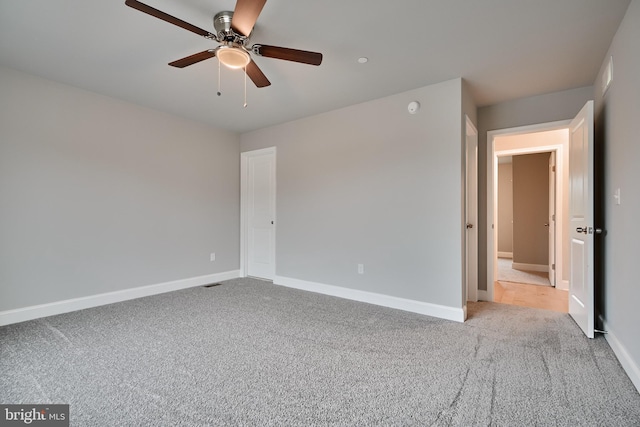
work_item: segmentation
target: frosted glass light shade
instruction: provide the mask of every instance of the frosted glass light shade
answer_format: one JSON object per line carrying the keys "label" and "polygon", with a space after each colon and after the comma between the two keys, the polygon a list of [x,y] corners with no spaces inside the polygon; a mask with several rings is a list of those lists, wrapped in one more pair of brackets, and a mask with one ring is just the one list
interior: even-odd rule
{"label": "frosted glass light shade", "polygon": [[224,65],[230,68],[235,69],[244,68],[250,61],[250,56],[247,52],[240,48],[222,46],[217,50],[216,55],[219,61]]}

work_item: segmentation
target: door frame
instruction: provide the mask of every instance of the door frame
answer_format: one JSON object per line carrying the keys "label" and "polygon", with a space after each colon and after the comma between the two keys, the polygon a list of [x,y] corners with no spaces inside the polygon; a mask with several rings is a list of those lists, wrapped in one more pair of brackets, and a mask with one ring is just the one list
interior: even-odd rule
{"label": "door frame", "polygon": [[487,247],[487,266],[486,270],[487,278],[487,287],[486,291],[478,290],[479,300],[494,301],[494,281],[497,276],[497,227],[493,227],[497,222],[497,172],[498,156],[529,154],[556,151],[557,172],[556,189],[556,228],[555,232],[556,238],[556,284],[559,283],[558,276],[562,285],[556,287],[563,290],[566,286],[562,280],[562,250],[558,250],[558,242],[560,242],[560,249],[562,249],[563,216],[562,201],[565,196],[563,191],[564,173],[564,166],[563,145],[555,144],[512,149],[497,151],[495,147],[495,138],[501,136],[511,136],[565,129],[569,128],[571,120],[551,122],[496,130],[487,132],[487,231],[486,235]]}
{"label": "door frame", "polygon": [[[465,168],[466,172],[465,181],[465,220],[464,224],[465,248],[465,297],[463,303],[466,307],[467,301],[478,301],[478,215],[478,133],[477,129],[469,117],[465,113],[466,124],[465,153]],[[470,224],[472,228],[467,227]]]}
{"label": "door frame", "polygon": [[[548,228],[547,232],[549,240],[548,243],[548,257],[549,279],[553,287],[557,287],[557,274],[558,270],[555,265],[551,265],[552,261],[555,264],[558,260],[556,252],[557,238],[556,232],[558,211],[557,206],[556,194],[558,183],[558,167],[557,154],[555,151],[550,153],[548,173],[549,179],[549,191],[548,195],[549,203],[549,215],[547,224]],[[563,266],[558,266],[561,270]]]}
{"label": "door frame", "polygon": [[[250,158],[255,157],[272,154],[274,157],[274,163],[277,163],[277,151],[275,146],[244,152],[241,153],[241,176],[240,223],[240,277],[247,277],[248,269],[248,206],[248,164]],[[277,178],[274,183],[274,191],[272,195],[272,200],[275,212],[274,217],[274,221],[276,220],[277,210],[276,202]],[[271,250],[272,250],[274,262],[274,272],[276,265],[276,254],[275,249],[276,245],[275,240],[276,240],[275,225],[274,226],[274,237]]]}

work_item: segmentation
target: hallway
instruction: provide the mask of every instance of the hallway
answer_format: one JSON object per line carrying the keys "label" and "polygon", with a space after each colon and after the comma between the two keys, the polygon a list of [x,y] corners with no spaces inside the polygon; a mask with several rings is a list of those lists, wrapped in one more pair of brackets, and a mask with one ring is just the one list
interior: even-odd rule
{"label": "hallway", "polygon": [[568,312],[568,291],[562,290],[547,286],[534,285],[502,281],[496,281],[494,284],[494,302],[549,310],[566,313]]}

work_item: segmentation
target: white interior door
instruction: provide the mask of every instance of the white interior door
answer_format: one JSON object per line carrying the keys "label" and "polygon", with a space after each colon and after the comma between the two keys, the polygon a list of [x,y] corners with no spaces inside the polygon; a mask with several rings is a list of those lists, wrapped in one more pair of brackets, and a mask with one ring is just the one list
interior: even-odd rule
{"label": "white interior door", "polygon": [[478,301],[477,289],[478,285],[478,256],[477,252],[478,248],[477,205],[477,160],[478,156],[477,151],[477,131],[467,116],[466,157],[466,205],[465,209],[466,215],[466,272],[465,276],[466,280],[467,296],[467,301]]}
{"label": "white interior door", "polygon": [[556,285],[556,256],[555,252],[556,246],[556,177],[556,151],[551,151],[549,159],[549,215],[547,223],[548,225],[548,248],[549,256],[548,264],[549,280],[551,285],[555,287]]}
{"label": "white interior door", "polygon": [[273,280],[275,275],[275,207],[276,175],[275,164],[276,158],[274,148],[243,153],[245,170],[243,176],[246,180],[246,185],[242,185],[246,193],[243,197],[244,204],[243,208],[246,225],[245,241],[246,245],[246,275],[263,279]]}
{"label": "white interior door", "polygon": [[589,101],[583,108],[570,125],[569,158],[569,192],[570,262],[569,313],[584,332],[590,338],[594,338],[594,320],[595,316],[594,297],[594,222],[593,153],[593,101]]}

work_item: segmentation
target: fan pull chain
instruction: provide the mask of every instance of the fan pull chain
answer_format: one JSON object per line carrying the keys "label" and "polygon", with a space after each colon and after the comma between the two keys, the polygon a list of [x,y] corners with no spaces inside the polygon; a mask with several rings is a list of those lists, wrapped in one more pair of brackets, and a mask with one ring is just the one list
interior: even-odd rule
{"label": "fan pull chain", "polygon": [[247,106],[247,78],[246,65],[244,68],[244,103],[243,108],[246,108]]}
{"label": "fan pull chain", "polygon": [[221,96],[221,64],[219,60],[218,61],[218,88],[217,95],[220,96]]}

